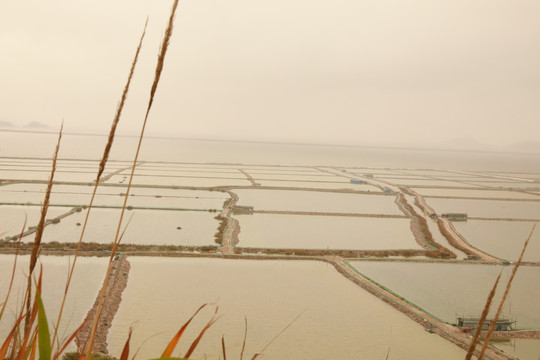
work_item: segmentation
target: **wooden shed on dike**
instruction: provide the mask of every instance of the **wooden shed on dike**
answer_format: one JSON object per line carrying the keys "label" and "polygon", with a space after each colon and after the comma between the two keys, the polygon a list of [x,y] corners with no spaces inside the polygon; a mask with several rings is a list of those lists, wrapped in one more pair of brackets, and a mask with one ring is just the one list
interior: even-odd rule
{"label": "wooden shed on dike", "polygon": [[[469,328],[474,329],[477,327],[479,319],[478,317],[457,317],[457,326],[461,328]],[[495,331],[505,331],[512,330],[512,325],[516,322],[509,319],[503,318],[499,318],[496,323]],[[488,330],[492,323],[494,319],[486,319],[483,325],[482,330]]]}

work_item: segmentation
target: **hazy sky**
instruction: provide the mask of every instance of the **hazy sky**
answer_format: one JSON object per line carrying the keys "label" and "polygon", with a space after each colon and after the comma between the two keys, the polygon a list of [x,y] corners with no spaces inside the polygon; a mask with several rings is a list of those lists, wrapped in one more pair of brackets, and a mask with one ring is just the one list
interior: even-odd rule
{"label": "hazy sky", "polygon": [[[148,129],[152,133],[189,137],[359,144],[389,144],[443,142],[456,138],[469,137],[488,144],[506,144],[523,140],[540,141],[540,1],[535,0],[222,0],[181,0],[170,50]],[[142,122],[160,40],[172,1],[158,0],[0,0],[0,120],[20,125],[36,120],[57,128],[63,117],[68,130],[108,131],[146,16],[150,16],[148,33],[121,126],[121,131],[137,131]]]}

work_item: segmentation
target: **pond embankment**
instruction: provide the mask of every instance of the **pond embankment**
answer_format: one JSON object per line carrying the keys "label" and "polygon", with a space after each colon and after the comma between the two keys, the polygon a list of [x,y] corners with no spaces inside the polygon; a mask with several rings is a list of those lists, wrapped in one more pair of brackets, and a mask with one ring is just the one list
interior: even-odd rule
{"label": "pond embankment", "polygon": [[[107,336],[113,320],[119,308],[122,298],[122,293],[127,286],[128,276],[130,268],[130,264],[125,256],[117,256],[113,262],[110,273],[108,275],[108,284],[106,290],[101,312],[95,337],[93,349],[94,353],[108,354]],[[97,310],[100,296],[99,292],[93,306],[87,314],[83,327],[76,337],[75,342],[79,352],[83,352],[86,347],[92,331],[92,326]]]}

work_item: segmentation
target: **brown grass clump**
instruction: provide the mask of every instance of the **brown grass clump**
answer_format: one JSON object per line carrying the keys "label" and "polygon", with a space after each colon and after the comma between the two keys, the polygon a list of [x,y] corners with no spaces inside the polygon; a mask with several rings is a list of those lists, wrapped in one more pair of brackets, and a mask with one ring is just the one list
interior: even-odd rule
{"label": "brown grass clump", "polygon": [[224,217],[220,215],[217,216],[213,218],[219,221],[219,225],[217,230],[215,234],[214,235],[214,240],[216,244],[221,245],[223,244],[223,234],[225,229],[227,225],[227,218]]}

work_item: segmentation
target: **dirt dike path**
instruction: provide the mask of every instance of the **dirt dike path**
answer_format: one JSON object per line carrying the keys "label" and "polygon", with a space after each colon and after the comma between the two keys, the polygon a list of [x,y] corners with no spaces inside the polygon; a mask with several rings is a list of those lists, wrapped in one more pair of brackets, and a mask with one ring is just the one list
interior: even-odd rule
{"label": "dirt dike path", "polygon": [[[121,255],[113,260],[113,265],[108,276],[109,280],[104,299],[103,306],[96,333],[93,350],[94,353],[108,354],[107,336],[122,299],[122,293],[127,286],[128,276],[130,268],[130,264],[125,256]],[[94,304],[87,314],[84,325],[75,339],[76,344],[79,352],[83,352],[87,344],[91,334],[92,326],[99,302],[100,293],[99,291]]]}
{"label": "dirt dike path", "polygon": [[237,203],[239,199],[238,195],[232,191],[226,189],[226,191],[231,197],[226,203],[219,216],[224,219],[225,219],[226,223],[225,228],[222,235],[221,247],[219,249],[223,255],[229,255],[234,253],[234,246],[238,241],[238,235],[240,227],[238,220],[232,218],[233,210]]}
{"label": "dirt dike path", "polygon": [[448,219],[438,218],[438,224],[441,229],[441,233],[446,237],[450,244],[455,247],[469,255],[475,256],[478,260],[500,263],[502,264],[505,261],[500,259],[483,252],[467,243],[459,234],[452,224]]}
{"label": "dirt dike path", "polygon": [[437,216],[435,210],[427,204],[424,197],[409,188],[401,187],[401,190],[411,196],[415,196],[415,204],[425,213],[430,215],[430,217],[435,218],[441,234],[446,238],[450,245],[463,252],[468,255],[475,256],[478,260],[491,262],[502,263],[503,260],[490,255],[472,246],[463,239],[459,233],[448,219]]}

